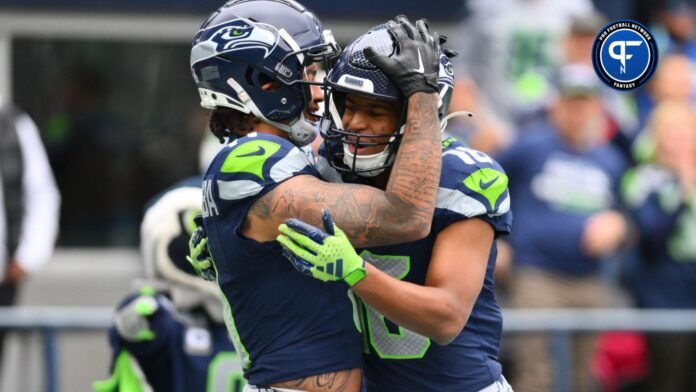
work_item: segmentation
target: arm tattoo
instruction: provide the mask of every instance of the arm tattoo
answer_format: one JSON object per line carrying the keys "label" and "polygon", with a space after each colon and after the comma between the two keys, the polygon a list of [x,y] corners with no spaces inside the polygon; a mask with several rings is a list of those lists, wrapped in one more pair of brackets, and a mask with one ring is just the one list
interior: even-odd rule
{"label": "arm tattoo", "polygon": [[268,227],[276,226],[289,218],[297,218],[314,225],[321,225],[320,208],[329,208],[337,224],[347,235],[355,246],[362,247],[396,244],[422,238],[423,228],[429,228],[432,221],[441,168],[441,139],[437,114],[437,94],[416,93],[410,98],[405,132],[385,191],[369,186],[353,184],[332,184],[307,176],[300,176],[289,180],[270,191],[253,205],[249,213],[255,220],[266,222]]}
{"label": "arm tattoo", "polygon": [[418,221],[424,220],[429,223],[432,218],[440,178],[442,153],[441,138],[437,113],[437,96],[433,94],[416,93],[409,98],[406,128],[397,154],[386,190],[388,194],[393,194],[414,207],[414,212]]}
{"label": "arm tattoo", "polygon": [[349,383],[352,370],[346,370],[342,371],[334,372],[319,375],[311,376],[295,380],[274,384],[273,387],[313,391],[330,392],[344,392],[348,390]]}

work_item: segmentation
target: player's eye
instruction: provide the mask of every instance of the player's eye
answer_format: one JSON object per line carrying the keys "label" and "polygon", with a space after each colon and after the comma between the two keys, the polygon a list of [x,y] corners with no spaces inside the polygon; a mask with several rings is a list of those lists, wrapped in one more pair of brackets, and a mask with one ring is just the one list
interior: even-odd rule
{"label": "player's eye", "polygon": [[310,69],[306,69],[305,72],[305,79],[308,81],[316,81],[316,78],[318,74],[318,71],[314,68]]}

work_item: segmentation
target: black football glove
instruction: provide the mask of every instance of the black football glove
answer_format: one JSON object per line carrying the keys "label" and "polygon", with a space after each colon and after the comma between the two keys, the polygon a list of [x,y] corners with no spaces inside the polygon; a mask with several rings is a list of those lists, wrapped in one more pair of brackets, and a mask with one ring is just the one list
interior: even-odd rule
{"label": "black football glove", "polygon": [[438,91],[437,83],[438,81],[440,50],[440,39],[437,33],[430,33],[427,23],[424,19],[418,20],[414,26],[406,17],[401,15],[386,24],[394,37],[399,49],[391,58],[377,53],[370,47],[365,48],[364,53],[367,59],[383,71],[398,87],[407,98],[418,92],[433,93]]}

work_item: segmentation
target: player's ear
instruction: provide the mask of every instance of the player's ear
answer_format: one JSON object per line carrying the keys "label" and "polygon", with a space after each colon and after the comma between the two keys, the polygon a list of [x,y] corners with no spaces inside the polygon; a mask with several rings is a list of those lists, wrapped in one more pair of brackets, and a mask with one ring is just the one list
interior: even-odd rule
{"label": "player's ear", "polygon": [[263,83],[261,87],[263,91],[268,91],[272,92],[277,90],[282,86],[276,82],[268,81],[270,82],[267,82]]}

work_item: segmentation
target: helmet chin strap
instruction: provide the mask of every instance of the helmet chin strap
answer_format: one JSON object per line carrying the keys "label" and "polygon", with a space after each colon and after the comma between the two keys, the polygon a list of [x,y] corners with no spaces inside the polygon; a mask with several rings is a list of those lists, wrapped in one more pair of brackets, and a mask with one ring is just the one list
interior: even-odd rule
{"label": "helmet chin strap", "polygon": [[378,153],[369,155],[356,155],[350,152],[349,145],[343,144],[344,155],[343,162],[349,167],[354,164],[354,170],[356,174],[365,177],[374,177],[382,173],[386,169],[382,168],[373,170],[369,170],[370,168],[383,166],[390,153],[387,148]]}
{"label": "helmet chin strap", "polygon": [[[390,165],[395,158],[395,154],[391,154],[393,145],[389,145],[385,146],[384,150],[376,154],[366,155],[353,154],[349,149],[349,145],[343,144],[344,155],[343,162],[350,168],[355,163],[353,169],[360,172],[355,174],[365,177],[374,177],[385,171],[386,167],[381,167]],[[403,134],[405,127],[403,124],[399,130],[399,134]],[[394,142],[395,136],[391,136],[390,142]],[[386,161],[390,159],[390,163]],[[369,169],[376,168],[373,170]]]}
{"label": "helmet chin strap", "polygon": [[235,91],[238,97],[241,101],[258,119],[279,129],[289,134],[290,140],[299,147],[303,147],[311,143],[317,137],[317,128],[315,124],[307,120],[303,112],[288,124],[283,123],[271,120],[265,117],[258,108],[248,94],[239,83],[232,78],[228,78],[227,82]]}

